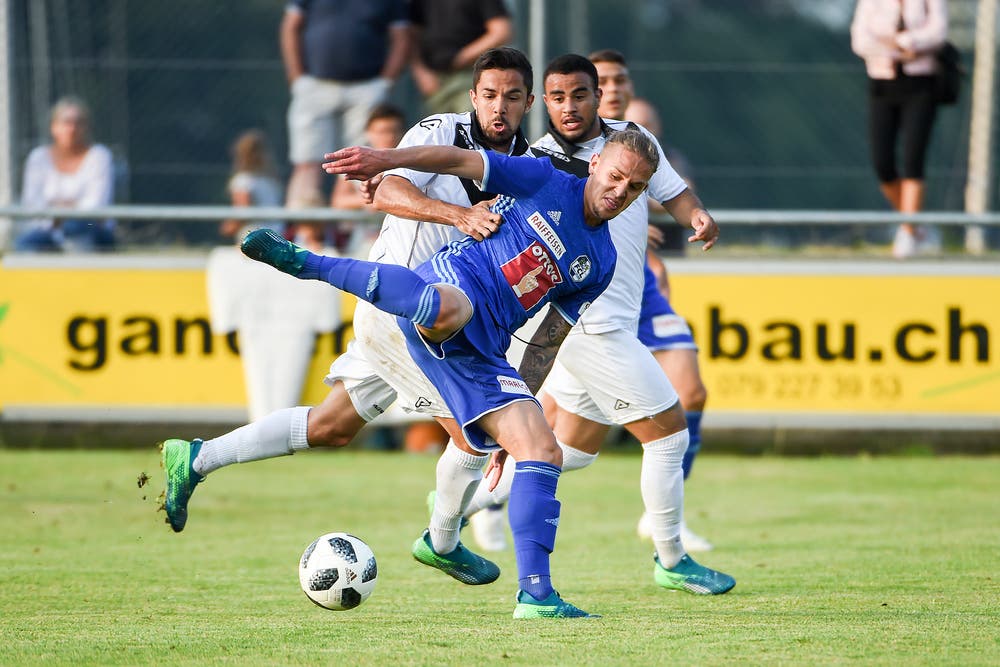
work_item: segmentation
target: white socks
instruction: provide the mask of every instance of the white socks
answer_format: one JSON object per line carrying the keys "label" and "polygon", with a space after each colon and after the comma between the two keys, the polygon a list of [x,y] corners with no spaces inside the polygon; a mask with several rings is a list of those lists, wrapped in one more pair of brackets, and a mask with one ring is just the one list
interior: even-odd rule
{"label": "white socks", "polygon": [[[494,505],[502,505],[509,500],[516,462],[509,456],[504,466],[502,477],[497,486],[492,492],[488,490],[488,480],[484,479],[479,485],[465,512],[465,516],[468,517],[485,508]],[[590,454],[569,446],[562,442],[558,442],[563,454],[562,472],[581,469],[588,466],[596,460],[598,454]]]}
{"label": "white socks", "polygon": [[680,537],[680,524],[683,512],[683,475],[681,465],[689,440],[689,432],[685,429],[669,436],[643,444],[644,449],[641,470],[641,491],[646,510],[650,517],[652,538],[662,567],[669,569],[676,565],[685,553]]}
{"label": "white socks", "polygon": [[440,554],[448,554],[458,546],[460,525],[463,510],[475,492],[477,486],[483,478],[482,469],[488,459],[487,455],[472,455],[461,450],[450,440],[437,465],[435,503],[429,526],[430,538],[434,551]]}
{"label": "white socks", "polygon": [[204,442],[193,464],[194,471],[204,476],[219,468],[236,463],[242,463],[288,455],[309,447],[307,440],[307,419],[310,407],[296,407],[276,411],[256,421],[216,438]]}

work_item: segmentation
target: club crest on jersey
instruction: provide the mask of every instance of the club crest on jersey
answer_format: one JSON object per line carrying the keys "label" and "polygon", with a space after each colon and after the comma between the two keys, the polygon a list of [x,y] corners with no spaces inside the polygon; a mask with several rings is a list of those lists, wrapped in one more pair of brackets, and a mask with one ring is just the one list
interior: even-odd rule
{"label": "club crest on jersey", "polygon": [[500,267],[502,272],[522,307],[527,311],[542,301],[549,291],[564,281],[556,261],[540,242],[534,241],[523,251]]}
{"label": "club crest on jersey", "polygon": [[531,396],[532,394],[526,383],[522,379],[514,377],[498,375],[497,379],[501,392]]}
{"label": "club crest on jersey", "polygon": [[581,255],[572,262],[569,269],[571,279],[575,282],[581,282],[589,275],[592,265],[591,260],[585,255]]}
{"label": "club crest on jersey", "polygon": [[565,253],[566,249],[561,239],[555,231],[540,213],[537,211],[528,216],[527,220],[555,255],[556,259],[560,259]]}

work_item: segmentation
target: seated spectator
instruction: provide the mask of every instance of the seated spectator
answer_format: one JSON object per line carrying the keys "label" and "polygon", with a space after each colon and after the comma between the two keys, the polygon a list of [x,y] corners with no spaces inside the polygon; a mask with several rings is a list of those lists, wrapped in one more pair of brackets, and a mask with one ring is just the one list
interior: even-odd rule
{"label": "seated spectator", "polygon": [[[25,163],[21,201],[22,206],[34,208],[72,208],[84,210],[110,205],[113,198],[112,153],[104,145],[91,143],[88,108],[83,101],[72,97],[64,97],[53,106],[50,117],[50,133],[53,143],[32,149]],[[112,250],[114,243],[114,221],[78,218],[48,219],[30,219],[19,224],[20,229],[15,244],[15,250],[32,252],[101,251]]]}
{"label": "seated spectator", "polygon": [[[233,164],[233,174],[227,183],[232,205],[236,207],[278,207],[282,205],[282,186],[276,177],[274,163],[264,133],[259,130],[249,130],[238,136],[231,149]],[[239,240],[240,230],[246,223],[237,219],[224,220],[220,228],[220,234],[224,237]],[[253,227],[268,227],[281,234],[283,222],[276,220],[254,221]]]}

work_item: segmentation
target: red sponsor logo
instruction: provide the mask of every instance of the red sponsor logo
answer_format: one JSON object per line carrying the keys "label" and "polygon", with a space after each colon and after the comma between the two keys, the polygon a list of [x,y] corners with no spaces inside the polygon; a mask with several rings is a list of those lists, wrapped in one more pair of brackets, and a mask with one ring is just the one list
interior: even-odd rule
{"label": "red sponsor logo", "polygon": [[522,306],[526,311],[538,304],[555,285],[565,282],[558,266],[548,250],[540,243],[536,241],[519,254],[501,266],[501,270]]}

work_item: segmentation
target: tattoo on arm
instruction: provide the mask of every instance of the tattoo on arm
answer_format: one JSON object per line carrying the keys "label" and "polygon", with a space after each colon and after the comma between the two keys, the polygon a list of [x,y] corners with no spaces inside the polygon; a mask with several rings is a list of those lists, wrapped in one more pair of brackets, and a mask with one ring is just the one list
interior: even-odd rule
{"label": "tattoo on arm", "polygon": [[520,365],[518,369],[519,374],[524,380],[533,394],[538,392],[552,367],[555,358],[561,344],[572,327],[555,308],[550,307],[549,311],[535,333],[525,351]]}

